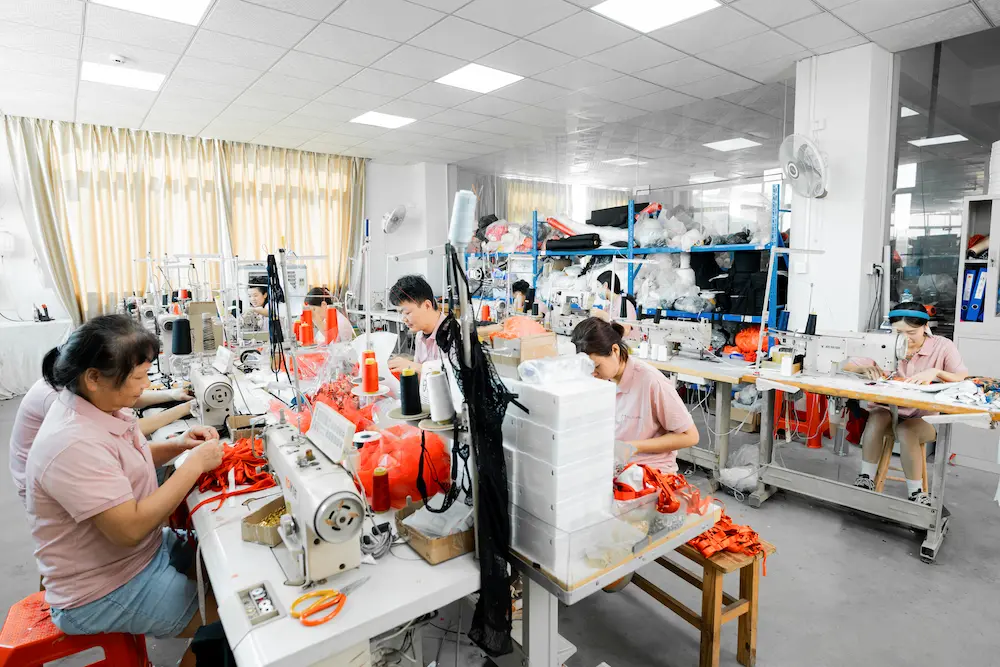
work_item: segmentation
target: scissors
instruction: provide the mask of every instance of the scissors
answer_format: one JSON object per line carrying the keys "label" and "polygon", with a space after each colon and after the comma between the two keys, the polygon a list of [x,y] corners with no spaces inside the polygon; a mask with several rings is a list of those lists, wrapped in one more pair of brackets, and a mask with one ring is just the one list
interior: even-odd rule
{"label": "scissors", "polygon": [[[334,618],[341,610],[346,602],[347,595],[361,586],[369,580],[369,575],[346,585],[342,590],[325,589],[313,591],[305,594],[296,599],[291,606],[290,615],[294,618],[299,619],[304,626],[310,627],[320,625]],[[333,606],[333,611],[318,619],[309,618]],[[316,600],[303,610],[297,612],[296,607],[308,600]]]}

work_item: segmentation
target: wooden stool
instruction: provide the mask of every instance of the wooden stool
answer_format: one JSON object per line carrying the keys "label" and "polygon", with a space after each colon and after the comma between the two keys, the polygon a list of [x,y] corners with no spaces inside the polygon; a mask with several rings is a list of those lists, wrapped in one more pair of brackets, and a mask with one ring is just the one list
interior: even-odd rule
{"label": "wooden stool", "polygon": [[[879,493],[883,492],[886,480],[905,482],[905,477],[895,476],[888,476],[889,470],[902,471],[901,467],[890,466],[895,441],[893,435],[886,435],[883,439],[883,450],[879,461],[874,484],[874,490]],[[920,446],[923,491],[929,494],[929,488],[926,456],[926,443],[921,443]]]}
{"label": "wooden stool", "polygon": [[[703,577],[665,558],[656,559],[657,563],[702,591],[702,610],[700,615],[637,573],[632,577],[635,585],[699,630],[701,635],[699,667],[716,667],[720,664],[721,626],[738,618],[738,638],[737,661],[746,667],[754,667],[756,659],[757,616],[761,555],[756,557],[722,551],[707,559],[697,550],[685,544],[675,550],[682,555],[703,567]],[[723,592],[723,575],[739,570],[740,574],[740,598],[736,599]],[[776,551],[773,545],[761,540],[765,552],[768,556]]]}

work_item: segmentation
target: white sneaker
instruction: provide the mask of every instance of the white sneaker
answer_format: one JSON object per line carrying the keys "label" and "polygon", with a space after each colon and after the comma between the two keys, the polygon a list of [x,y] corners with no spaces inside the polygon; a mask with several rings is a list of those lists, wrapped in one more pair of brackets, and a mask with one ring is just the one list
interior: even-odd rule
{"label": "white sneaker", "polygon": [[910,501],[915,502],[922,505],[930,507],[932,505],[930,496],[926,493],[922,491],[915,491],[914,493],[910,494],[909,499]]}
{"label": "white sneaker", "polygon": [[875,487],[874,482],[871,477],[866,474],[860,474],[854,483],[854,486],[865,489],[870,491],[874,491]]}

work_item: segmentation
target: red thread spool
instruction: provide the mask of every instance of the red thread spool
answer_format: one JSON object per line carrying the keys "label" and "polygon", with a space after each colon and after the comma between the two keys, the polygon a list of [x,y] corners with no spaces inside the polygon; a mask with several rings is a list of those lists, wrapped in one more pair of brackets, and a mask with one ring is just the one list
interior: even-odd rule
{"label": "red thread spool", "polygon": [[308,309],[304,309],[301,314],[300,318],[303,323],[312,326],[313,324],[313,315],[312,311]]}
{"label": "red thread spool", "polygon": [[180,291],[179,289],[179,298],[182,299],[186,299],[190,298],[189,290],[185,289],[181,289]]}
{"label": "red thread spool", "polygon": [[379,389],[378,367],[377,362],[373,359],[366,359],[362,371],[362,392],[368,394],[376,393]]}
{"label": "red thread spool", "polygon": [[388,470],[383,467],[378,467],[373,470],[372,510],[378,513],[388,511],[391,505],[389,479]]}
{"label": "red thread spool", "polygon": [[[300,341],[303,346],[313,345],[315,342],[315,333],[311,318],[311,312],[308,321],[303,319],[300,329]],[[305,311],[302,315],[306,315]]]}
{"label": "red thread spool", "polygon": [[294,336],[297,340],[301,341],[300,330],[301,332],[301,322],[297,320],[293,323],[293,332]]}
{"label": "red thread spool", "polygon": [[375,352],[372,350],[364,350],[362,357],[362,364],[369,359],[376,360]]}
{"label": "red thread spool", "polygon": [[331,306],[326,308],[325,339],[327,344],[337,341],[339,338],[339,326],[337,309]]}
{"label": "red thread spool", "polygon": [[489,305],[485,304],[482,307],[482,321],[491,321],[491,310]]}

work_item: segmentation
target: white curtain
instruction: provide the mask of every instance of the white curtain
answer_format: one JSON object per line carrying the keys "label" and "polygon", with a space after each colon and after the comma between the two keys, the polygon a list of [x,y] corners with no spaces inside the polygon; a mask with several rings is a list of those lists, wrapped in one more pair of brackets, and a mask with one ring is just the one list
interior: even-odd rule
{"label": "white curtain", "polygon": [[569,217],[572,211],[572,187],[568,185],[516,179],[501,179],[506,184],[506,218],[510,223],[525,224],[532,222],[532,211],[537,211],[539,220],[543,220],[547,217]]}

